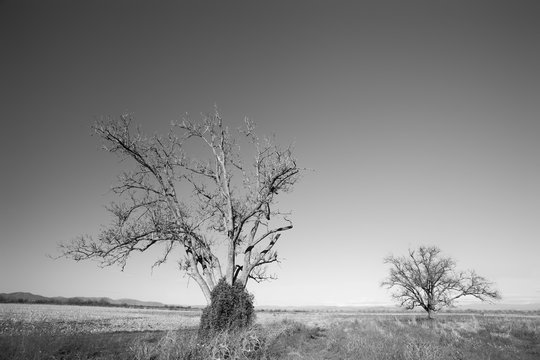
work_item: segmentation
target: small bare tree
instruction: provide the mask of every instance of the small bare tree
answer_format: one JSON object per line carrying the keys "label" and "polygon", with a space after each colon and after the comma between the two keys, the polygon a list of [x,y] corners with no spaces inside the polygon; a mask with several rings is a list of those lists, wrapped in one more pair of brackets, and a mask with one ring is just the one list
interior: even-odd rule
{"label": "small bare tree", "polygon": [[389,278],[382,282],[381,286],[398,289],[392,295],[401,305],[409,310],[419,306],[428,313],[428,317],[432,319],[432,314],[447,306],[451,306],[456,299],[466,296],[472,296],[483,301],[490,299],[496,299],[500,298],[498,291],[492,289],[492,283],[488,282],[485,278],[478,275],[473,271],[464,272],[455,270],[456,265],[454,260],[450,258],[440,257],[440,248],[420,246],[417,250],[409,250],[408,256],[400,257],[388,256],[383,262],[391,265]]}
{"label": "small bare tree", "polygon": [[[259,281],[270,277],[265,271],[266,265],[279,261],[274,247],[282,233],[294,227],[288,216],[277,208],[276,199],[279,194],[291,191],[299,178],[300,170],[290,148],[280,148],[268,139],[259,139],[254,132],[254,124],[248,119],[235,136],[223,122],[217,108],[212,114],[202,115],[202,122],[192,122],[188,116],[173,124],[167,136],[145,136],[138,127],[134,127],[129,115],[97,122],[92,129],[103,141],[105,150],[132,161],[133,170],[119,176],[119,184],[112,189],[122,200],[111,204],[108,208],[114,219],[113,223],[100,232],[97,238],[82,236],[60,245],[61,256],[76,260],[97,259],[103,267],[116,264],[124,268],[130,255],[135,252],[144,252],[153,247],[162,245],[164,253],[153,265],[158,266],[166,261],[176,248],[180,249],[180,266],[200,287],[208,303],[210,303],[210,293],[220,279],[224,277],[229,284],[240,283],[244,288],[250,278]],[[254,148],[254,160],[247,166],[240,153],[239,137],[245,138]],[[195,146],[203,147],[206,155],[196,157],[187,154]],[[220,261],[218,254],[225,254]]]}

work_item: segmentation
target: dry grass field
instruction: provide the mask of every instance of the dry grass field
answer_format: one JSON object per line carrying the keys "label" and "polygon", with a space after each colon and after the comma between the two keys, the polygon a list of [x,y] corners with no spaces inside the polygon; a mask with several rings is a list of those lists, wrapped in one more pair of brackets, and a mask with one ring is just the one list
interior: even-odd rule
{"label": "dry grass field", "polygon": [[501,315],[491,316],[473,315],[442,315],[432,321],[426,320],[423,314],[364,314],[352,312],[258,312],[256,326],[240,333],[223,334],[206,343],[199,343],[195,329],[198,323],[200,312],[171,310],[111,308],[68,306],[2,304],[0,308],[0,359],[236,359],[453,359],[540,359],[540,316]]}
{"label": "dry grass field", "polygon": [[38,331],[43,331],[66,334],[81,333],[99,333],[143,331],[161,331],[176,330],[180,327],[195,327],[199,324],[200,310],[183,310],[151,309],[66,305],[32,304],[0,304],[0,335],[21,334],[26,334]]}

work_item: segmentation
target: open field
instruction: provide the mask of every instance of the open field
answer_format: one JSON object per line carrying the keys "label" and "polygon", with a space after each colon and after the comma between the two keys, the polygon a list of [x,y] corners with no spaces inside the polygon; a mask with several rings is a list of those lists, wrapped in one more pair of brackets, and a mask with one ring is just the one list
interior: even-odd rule
{"label": "open field", "polygon": [[182,310],[117,308],[111,307],[35,304],[0,304],[0,335],[33,333],[37,330],[58,333],[95,333],[129,331],[135,331],[176,330],[180,327],[186,328],[198,326],[200,310]]}
{"label": "open field", "polygon": [[434,321],[428,321],[423,314],[364,314],[356,312],[308,312],[300,311],[258,312],[256,326],[240,334],[225,334],[203,345],[198,341],[195,329],[199,320],[200,310],[189,311],[41,305],[2,304],[0,308],[0,359],[242,359],[475,359],[540,359],[540,320],[539,316],[454,314],[441,315]]}

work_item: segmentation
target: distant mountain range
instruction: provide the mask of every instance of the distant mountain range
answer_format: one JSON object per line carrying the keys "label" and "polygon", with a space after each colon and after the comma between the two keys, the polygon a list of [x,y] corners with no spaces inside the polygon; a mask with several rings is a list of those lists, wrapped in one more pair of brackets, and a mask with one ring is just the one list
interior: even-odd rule
{"label": "distant mountain range", "polygon": [[112,299],[105,297],[47,297],[26,292],[15,292],[13,293],[0,293],[0,303],[34,303],[49,304],[72,305],[84,305],[107,306],[147,307],[185,308],[186,307],[166,305],[160,302],[133,300],[135,299]]}

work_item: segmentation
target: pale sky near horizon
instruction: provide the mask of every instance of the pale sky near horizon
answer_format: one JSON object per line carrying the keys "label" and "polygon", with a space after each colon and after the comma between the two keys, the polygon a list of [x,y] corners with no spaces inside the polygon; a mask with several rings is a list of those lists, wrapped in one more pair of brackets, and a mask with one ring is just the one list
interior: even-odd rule
{"label": "pale sky near horizon", "polygon": [[102,151],[90,128],[94,118],[131,112],[147,133],[161,132],[187,112],[194,118],[217,104],[230,127],[238,127],[246,115],[258,123],[258,134],[275,134],[280,144],[294,143],[299,166],[309,168],[293,193],[284,197],[279,207],[292,210],[294,229],[282,236],[277,248],[284,261],[271,269],[279,280],[248,286],[258,305],[343,305],[392,303],[388,291],[378,286],[389,271],[382,258],[421,244],[440,246],[444,254],[455,258],[460,269],[472,269],[496,283],[505,303],[540,303],[540,22],[540,3],[533,1],[124,1],[23,1],[0,0],[0,116],[2,124],[0,147],[0,292],[26,291],[48,296],[100,296],[159,301],[172,304],[204,304],[204,299],[197,285],[178,272],[173,261],[151,272],[152,256],[135,256],[122,273],[118,267],[100,269],[96,263],[49,259],[56,253],[56,244],[83,234],[96,234],[110,219],[103,206],[112,200],[109,190],[120,170],[118,159]]}

